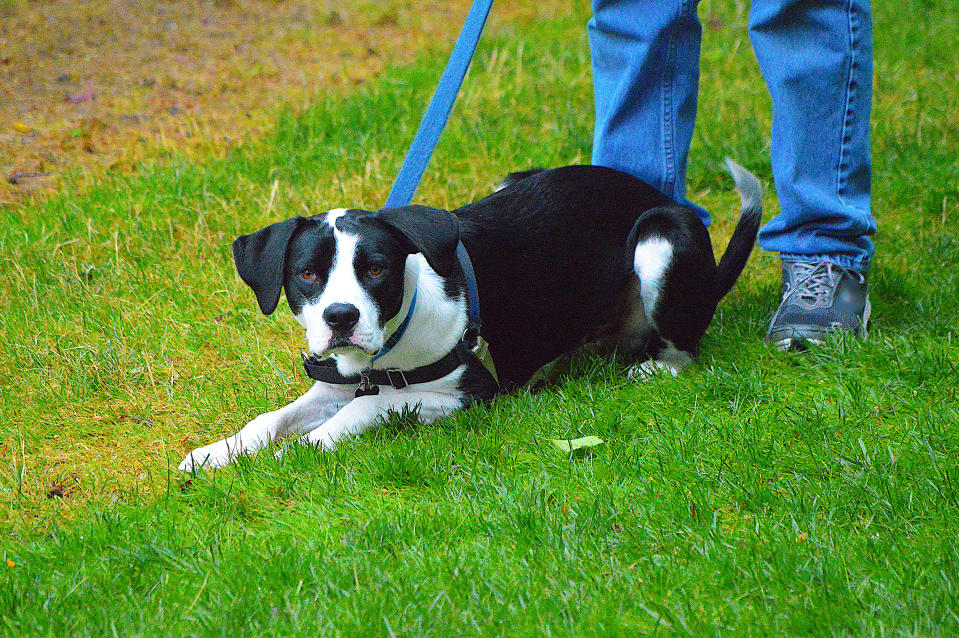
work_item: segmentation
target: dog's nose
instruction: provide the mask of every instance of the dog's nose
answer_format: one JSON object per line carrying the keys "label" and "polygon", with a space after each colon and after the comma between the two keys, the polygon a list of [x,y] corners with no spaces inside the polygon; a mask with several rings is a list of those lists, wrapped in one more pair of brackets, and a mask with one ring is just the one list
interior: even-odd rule
{"label": "dog's nose", "polygon": [[358,308],[352,304],[342,303],[332,303],[323,312],[323,319],[330,327],[335,332],[345,332],[352,329],[358,323],[360,316],[360,312]]}

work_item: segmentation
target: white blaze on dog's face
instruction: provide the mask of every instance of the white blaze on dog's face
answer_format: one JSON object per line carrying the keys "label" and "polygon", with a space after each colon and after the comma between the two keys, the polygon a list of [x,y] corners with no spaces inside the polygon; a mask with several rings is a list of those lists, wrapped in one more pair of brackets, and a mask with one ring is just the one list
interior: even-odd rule
{"label": "white blaze on dog's face", "polygon": [[[307,218],[297,217],[272,224],[254,233],[238,237],[233,243],[233,255],[239,276],[253,289],[261,311],[268,315],[274,312],[284,290],[292,313],[306,329],[310,354],[321,357],[336,354],[339,368],[362,370],[408,313],[423,261],[441,278],[449,278],[455,271],[459,226],[457,218],[451,212],[420,206],[407,206],[374,212],[340,209]],[[422,253],[423,259],[407,259],[410,254]]]}
{"label": "white blaze on dog's face", "polygon": [[322,357],[336,353],[364,353],[372,357],[383,346],[386,336],[384,326],[404,308],[405,270],[407,252],[391,234],[376,224],[363,223],[369,213],[338,209],[314,218],[291,239],[287,254],[284,285],[290,306],[296,318],[305,329],[309,351],[312,355]]}

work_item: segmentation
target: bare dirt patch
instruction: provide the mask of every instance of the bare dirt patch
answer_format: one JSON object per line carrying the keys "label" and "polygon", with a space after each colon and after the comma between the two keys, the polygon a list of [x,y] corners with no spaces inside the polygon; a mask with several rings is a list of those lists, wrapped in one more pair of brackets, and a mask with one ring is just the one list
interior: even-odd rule
{"label": "bare dirt patch", "polygon": [[452,41],[468,5],[466,1],[376,2],[210,0],[206,2],[147,0],[103,0],[48,2],[25,0],[0,0],[0,207],[56,191],[64,173],[77,170],[91,177],[108,171],[133,172],[139,162],[174,152],[195,156],[210,155],[262,130],[278,105],[295,103],[328,91],[345,90],[377,76],[387,65],[407,63],[427,45]]}

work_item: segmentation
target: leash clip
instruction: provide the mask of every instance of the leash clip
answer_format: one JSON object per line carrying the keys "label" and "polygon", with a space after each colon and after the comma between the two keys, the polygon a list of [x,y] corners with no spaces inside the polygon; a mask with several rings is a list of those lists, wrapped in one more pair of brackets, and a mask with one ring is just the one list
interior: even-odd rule
{"label": "leash clip", "polygon": [[369,370],[360,371],[360,384],[354,394],[354,398],[358,398],[364,396],[378,395],[380,390],[379,386],[371,385],[369,377],[370,372]]}

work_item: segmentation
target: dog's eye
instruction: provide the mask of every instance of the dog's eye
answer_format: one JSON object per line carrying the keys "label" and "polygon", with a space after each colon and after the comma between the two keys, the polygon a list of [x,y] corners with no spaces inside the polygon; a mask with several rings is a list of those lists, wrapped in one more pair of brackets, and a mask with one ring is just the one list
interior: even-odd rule
{"label": "dog's eye", "polygon": [[369,264],[367,272],[370,276],[375,277],[380,276],[383,272],[383,266],[377,263]]}
{"label": "dog's eye", "polygon": [[316,273],[309,269],[304,269],[298,274],[305,282],[311,283],[316,280]]}

